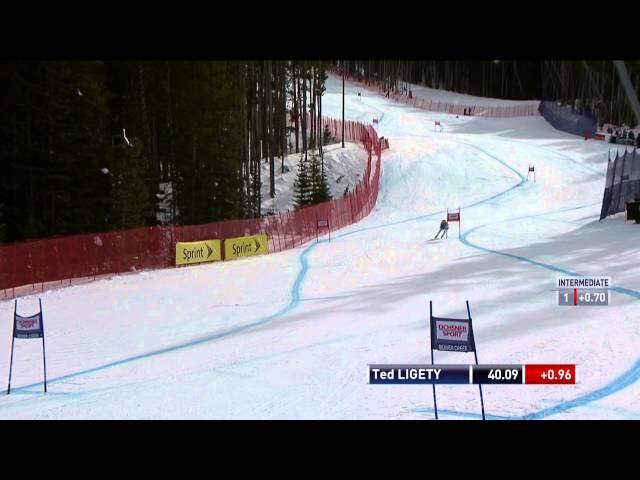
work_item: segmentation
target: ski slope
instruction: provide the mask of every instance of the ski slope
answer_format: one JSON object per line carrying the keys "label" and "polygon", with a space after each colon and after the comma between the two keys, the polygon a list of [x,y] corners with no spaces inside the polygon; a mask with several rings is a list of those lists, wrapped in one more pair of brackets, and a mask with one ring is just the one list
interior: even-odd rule
{"label": "ski slope", "polygon": [[[302,247],[276,254],[224,263],[139,273],[44,293],[43,300],[47,338],[48,394],[42,394],[42,368],[39,341],[16,340],[11,396],[0,395],[0,418],[99,419],[433,419],[432,391],[429,385],[368,385],[368,363],[425,363],[429,362],[428,301],[433,300],[435,316],[464,317],[469,299],[480,363],[576,363],[578,384],[558,386],[484,386],[484,404],[489,419],[640,419],[640,328],[636,317],[640,286],[640,254],[637,248],[637,227],[617,216],[598,223],[609,146],[556,131],[541,118],[493,119],[454,116],[411,109],[369,92],[347,84],[346,119],[370,122],[379,117],[378,134],[389,138],[391,148],[383,154],[380,194],[374,211],[362,221]],[[571,308],[556,306],[555,277],[567,273],[611,276],[614,287],[609,307]],[[481,417],[477,387],[455,385],[438,387],[439,418],[472,419]],[[0,380],[8,377],[13,302],[0,302]],[[431,241],[447,208],[462,208],[462,236],[453,223],[447,240]],[[322,111],[335,118],[341,115],[341,80],[329,78]],[[438,363],[473,363],[472,354],[435,352]],[[20,299],[19,314],[37,311],[37,296]],[[536,164],[536,183],[525,181],[529,163]],[[444,133],[434,132],[434,120],[442,121]]]}

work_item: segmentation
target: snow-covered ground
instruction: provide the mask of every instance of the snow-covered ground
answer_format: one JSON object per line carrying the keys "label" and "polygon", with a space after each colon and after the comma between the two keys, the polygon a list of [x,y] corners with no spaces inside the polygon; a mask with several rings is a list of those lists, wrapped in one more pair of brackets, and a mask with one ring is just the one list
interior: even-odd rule
{"label": "snow-covered ground", "polygon": [[[380,191],[376,207],[365,220],[294,250],[242,260],[130,275],[43,293],[50,392],[42,395],[40,342],[17,339],[11,396],[0,396],[0,418],[332,418],[433,419],[432,387],[425,385],[368,385],[368,363],[425,363],[429,361],[428,302],[432,299],[436,316],[463,317],[469,299],[480,363],[577,363],[578,384],[558,386],[484,386],[487,418],[616,419],[640,418],[640,326],[637,315],[640,281],[639,228],[617,216],[598,223],[609,145],[558,132],[540,117],[497,119],[453,116],[408,108],[371,93],[347,84],[346,117],[353,120],[380,118],[379,134],[390,138],[390,150],[384,151]],[[555,279],[564,272],[611,276],[614,287],[609,307],[557,307]],[[475,386],[438,386],[440,418],[479,418],[480,405]],[[0,302],[0,378],[8,378],[12,302]],[[446,208],[462,207],[461,239],[454,224],[446,241],[431,241]],[[339,118],[341,110],[341,82],[330,77],[322,112]],[[437,363],[473,363],[471,354],[435,352]],[[19,309],[25,315],[37,310],[37,296],[21,298]],[[526,181],[527,166],[535,163],[537,182]],[[444,133],[434,132],[433,121],[444,123]]]}
{"label": "snow-covered ground", "polygon": [[531,104],[537,106],[540,100],[521,101],[523,100],[509,100],[484,97],[477,97],[460,93],[426,87],[413,84],[409,84],[409,88],[411,89],[413,96],[427,100],[443,102],[459,105],[472,105],[488,107],[488,106],[507,107],[517,105],[524,105]]}
{"label": "snow-covered ground", "polygon": [[[351,192],[365,171],[368,158],[368,154],[361,144],[345,142],[344,150],[341,143],[334,143],[324,146],[324,164],[331,193],[333,198],[343,198],[347,186]],[[273,212],[281,212],[293,209],[295,205],[294,200],[294,182],[296,178],[301,154],[293,154],[285,156],[285,173],[282,172],[282,161],[279,157],[275,163],[275,188],[276,194],[274,198],[270,198],[269,171],[269,162],[261,162],[262,200],[262,212],[266,214]],[[312,152],[309,150],[309,159]]]}
{"label": "snow-covered ground", "polygon": [[[479,97],[451,91],[431,88],[417,84],[407,83],[407,87],[411,90],[413,96],[424,100],[454,104],[455,105],[471,105],[487,107],[493,106],[496,107],[508,107],[518,105],[525,105],[529,104],[539,106],[540,100],[515,100],[501,99],[486,97]],[[334,84],[340,83],[340,87],[343,78],[330,74],[328,80]],[[356,93],[364,91],[364,86],[360,86],[354,84]]]}

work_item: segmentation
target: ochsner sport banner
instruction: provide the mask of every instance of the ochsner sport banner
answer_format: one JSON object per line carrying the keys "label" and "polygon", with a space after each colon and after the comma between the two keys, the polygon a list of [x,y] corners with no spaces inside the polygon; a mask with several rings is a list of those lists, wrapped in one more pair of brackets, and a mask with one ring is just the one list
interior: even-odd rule
{"label": "ochsner sport banner", "polygon": [[11,394],[11,382],[15,339],[25,339],[42,338],[43,363],[44,381],[44,392],[46,393],[47,389],[46,370],[46,361],[45,344],[43,320],[42,305],[41,299],[39,299],[39,305],[40,311],[34,315],[28,316],[22,316],[17,313],[17,298],[14,303],[14,319],[10,361],[9,366],[9,374],[7,394]]}
{"label": "ochsner sport banner", "polygon": [[475,351],[475,346],[469,320],[432,317],[432,333],[431,337],[432,341],[432,348],[441,351],[448,351],[471,352]]}
{"label": "ochsner sport banner", "polygon": [[26,339],[33,338],[43,338],[43,333],[42,314],[41,312],[28,317],[25,317],[15,314],[14,319],[15,323],[14,328],[14,338]]}

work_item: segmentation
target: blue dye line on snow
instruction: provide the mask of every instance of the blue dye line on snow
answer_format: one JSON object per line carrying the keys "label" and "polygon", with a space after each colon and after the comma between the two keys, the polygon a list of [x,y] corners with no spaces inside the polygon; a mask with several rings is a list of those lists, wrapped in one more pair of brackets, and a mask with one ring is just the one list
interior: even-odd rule
{"label": "blue dye line on snow", "polygon": [[[615,393],[629,386],[640,379],[640,359],[632,368],[601,388],[576,398],[542,410],[521,416],[505,416],[485,415],[485,418],[494,419],[541,419],[576,407],[585,405]],[[461,242],[467,246],[487,252],[506,256],[567,275],[584,276],[576,272],[572,272],[553,265],[535,261],[524,257],[481,247],[470,242],[467,237],[474,231],[487,226],[483,225],[466,232],[461,238]],[[488,198],[463,207],[468,208],[489,202],[506,194],[525,183],[525,179],[523,175],[500,159],[490,154],[479,147],[460,141],[455,142],[464,144],[481,151],[508,168],[520,178],[520,183],[500,193]],[[620,287],[611,287],[613,291],[636,298],[640,298],[640,292]],[[481,418],[481,414],[447,411],[442,413],[468,418]],[[393,225],[414,221],[434,216],[445,211],[443,211],[393,223]],[[345,236],[362,231],[383,227],[377,226],[351,232],[341,236]],[[558,155],[574,163],[578,163],[572,158],[554,151]],[[552,213],[581,209],[587,206],[579,206]],[[596,173],[591,167],[579,164],[584,168]],[[532,218],[541,215],[532,215],[524,218]],[[538,146],[543,149],[550,150],[544,147]]]}
{"label": "blue dye line on snow", "polygon": [[[267,323],[292,312],[301,303],[301,291],[309,269],[308,256],[318,244],[318,242],[310,245],[302,251],[299,258],[300,264],[300,270],[290,291],[290,295],[291,299],[287,305],[276,313],[247,324],[209,335],[190,341],[122,359],[102,365],[61,376],[52,378],[47,380],[48,384],[52,384],[80,376],[97,372],[122,365],[164,354],[195,346],[230,336]],[[37,383],[14,388],[13,390],[17,392],[38,386],[41,383]],[[383,111],[379,121],[382,121],[384,115]],[[321,240],[322,243],[327,240]]]}
{"label": "blue dye line on snow", "polygon": [[622,374],[604,386],[596,390],[578,397],[572,400],[566,401],[559,404],[542,410],[517,417],[509,417],[515,419],[541,419],[577,407],[596,401],[613,394],[631,385],[640,379],[640,360],[637,360],[633,367]]}
{"label": "blue dye line on snow", "polygon": [[[299,258],[300,264],[300,270],[290,291],[291,300],[285,307],[273,314],[253,322],[209,335],[193,340],[122,359],[102,365],[47,380],[51,384],[72,378],[105,370],[111,368],[160,355],[173,352],[230,336],[267,323],[292,312],[299,304],[301,300],[301,291],[309,269],[307,257],[320,244],[328,240],[322,240],[317,243],[313,243],[302,251]],[[488,198],[463,207],[468,208],[493,200],[508,193],[521,185],[525,179],[521,174],[503,161],[480,148],[463,142],[459,142],[470,146],[479,150],[508,168],[520,177],[520,182],[506,190]],[[388,224],[359,229],[340,235],[335,236],[336,239],[373,229],[382,228],[424,219],[443,213],[445,210]],[[20,387],[14,387],[15,391],[32,388],[41,384],[36,383]]]}
{"label": "blue dye line on snow", "polygon": [[[503,416],[493,415],[485,413],[485,418],[496,420],[527,420],[542,419],[578,407],[583,406],[613,394],[635,383],[640,377],[640,360],[638,360],[631,369],[625,372],[606,385],[598,389],[575,398],[541,410],[523,415]],[[482,419],[481,413],[467,412],[463,412],[439,409],[438,412],[442,414],[464,418],[473,419]],[[428,407],[423,407],[413,410],[418,413],[431,414],[435,414],[435,409]],[[640,419],[640,414],[621,410],[619,411],[625,415],[634,415]]]}
{"label": "blue dye line on snow", "polygon": [[[591,172],[603,176],[603,172],[599,171],[587,164],[580,162],[565,154],[559,152],[548,147],[543,145],[531,144],[520,140],[510,139],[500,137],[500,141],[516,143],[525,145],[532,146],[536,148],[548,151],[560,157],[564,158],[582,168]],[[454,135],[459,135],[461,134],[454,133]],[[472,134],[462,134],[465,135],[474,135]],[[606,174],[605,170],[604,174]]]}
{"label": "blue dye line on snow", "polygon": [[[269,322],[289,313],[295,309],[301,301],[300,293],[309,268],[307,257],[320,242],[316,242],[305,248],[299,257],[301,268],[291,290],[291,299],[288,305],[276,313],[251,323],[197,339],[189,342],[149,352],[81,371],[47,380],[49,384],[117,366],[162,354],[201,344],[229,336]],[[613,381],[601,388],[592,392],[548,408],[522,416],[506,417],[486,414],[484,418],[495,419],[540,419],[579,406],[592,402],[612,394],[636,382],[640,377],[640,359],[632,368]],[[455,141],[476,149],[497,161],[520,177],[520,182],[504,191],[487,198],[460,208],[469,208],[489,202],[505,195],[524,184],[526,178],[512,167],[500,159],[490,154],[481,148],[461,141]],[[551,265],[538,262],[518,256],[488,249],[470,243],[467,238],[472,232],[485,226],[479,226],[465,233],[461,239],[462,243],[472,247],[492,253],[500,254],[570,275],[580,275]],[[360,229],[334,237],[339,238],[377,228],[382,228],[427,218],[440,214],[445,211],[440,211],[434,213],[420,216],[394,223]],[[481,418],[481,414],[464,412],[442,411],[446,414],[467,418]],[[640,292],[618,287],[613,289],[621,293],[640,298]],[[38,383],[14,388],[15,391],[31,388],[41,384]],[[419,409],[420,413],[429,409]],[[328,240],[321,240],[322,244]]]}
{"label": "blue dye line on snow", "polygon": [[[457,140],[452,140],[456,143],[464,144],[479,151],[500,163],[518,176],[520,181],[516,184],[503,191],[484,199],[459,207],[462,209],[472,208],[479,205],[490,202],[496,199],[504,196],[512,192],[526,182],[526,178],[522,174],[505,162],[482,149],[482,148]],[[398,225],[422,220],[443,214],[447,210],[440,210],[435,212],[398,221],[389,223],[356,229],[350,232],[334,236],[335,239],[343,238],[354,234],[376,229],[392,227]]]}
{"label": "blue dye line on snow", "polygon": [[[570,271],[552,264],[537,261],[526,257],[497,250],[490,249],[473,243],[468,240],[468,236],[476,231],[489,225],[482,225],[473,228],[462,235],[460,241],[467,246],[482,251],[507,257],[543,268],[567,275],[582,277],[589,276],[576,272]],[[640,292],[625,288],[611,286],[610,290],[639,299],[640,299]],[[565,210],[565,211],[574,210],[587,207],[583,206]],[[521,217],[518,219],[524,219],[530,217]],[[554,213],[561,213],[560,212],[552,212]],[[495,222],[499,223],[503,222]]]}
{"label": "blue dye line on snow", "polygon": [[[69,374],[53,378],[47,380],[48,385],[72,378],[105,370],[111,368],[156,356],[203,344],[215,340],[230,336],[267,323],[287,314],[294,310],[301,301],[300,295],[301,289],[309,268],[307,257],[319,243],[313,243],[306,248],[299,257],[301,268],[291,289],[291,300],[284,308],[273,314],[253,322],[209,335],[190,341],[148,352]],[[32,384],[13,388],[12,390],[16,391],[25,390],[42,384],[40,382]]]}
{"label": "blue dye line on snow", "polygon": [[[582,406],[618,392],[634,383],[640,379],[640,359],[631,368],[601,388],[567,401],[562,402],[554,406],[543,409],[539,411],[519,416],[499,417],[505,419],[540,419],[566,411],[576,407]],[[486,248],[470,242],[467,237],[479,229],[488,226],[483,225],[474,228],[465,233],[460,240],[463,244],[475,249],[512,258],[516,260],[567,275],[583,277],[586,275],[564,269],[554,265],[536,261],[523,256]],[[640,292],[620,287],[612,287],[609,289],[640,300]],[[476,414],[457,412],[446,412],[461,416],[466,416],[474,418],[481,418]],[[559,213],[563,211],[577,210],[593,205],[586,205],[551,213]],[[529,218],[525,216],[519,218]]]}
{"label": "blue dye line on snow", "polygon": [[[622,390],[640,379],[640,359],[632,368],[606,385],[590,393],[545,409],[522,416],[504,417],[485,415],[485,418],[502,419],[539,419],[590,403]],[[460,239],[463,244],[489,253],[499,254],[532,264],[544,268],[568,275],[580,276],[584,275],[566,270],[551,264],[547,264],[516,255],[485,248],[471,243],[467,237],[474,231],[487,226],[483,225],[474,228],[465,233]],[[522,186],[525,181],[525,177],[507,163],[485,151],[481,148],[461,141],[456,140],[457,143],[461,143],[476,149],[494,159],[515,173],[521,179],[518,184],[498,194],[463,207],[468,208],[489,202],[508,193],[518,187]],[[640,299],[640,292],[621,287],[611,287],[613,291]],[[461,417],[481,418],[480,414],[457,412],[447,412]],[[592,205],[586,205],[553,212],[558,213],[585,208]],[[413,219],[409,219],[395,224],[416,220],[434,215],[432,214]],[[542,215],[538,214],[520,218],[533,218]],[[572,158],[559,154],[573,162],[576,162]]]}

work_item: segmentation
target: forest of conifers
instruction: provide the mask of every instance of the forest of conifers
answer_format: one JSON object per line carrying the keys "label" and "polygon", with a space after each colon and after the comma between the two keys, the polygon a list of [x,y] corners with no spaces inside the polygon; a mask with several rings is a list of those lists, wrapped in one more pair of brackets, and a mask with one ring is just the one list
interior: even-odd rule
{"label": "forest of conifers", "polygon": [[[544,94],[569,104],[579,103],[597,112],[601,122],[636,124],[611,61],[400,61],[396,60],[308,61],[260,60],[256,61],[18,61],[0,63],[0,243],[159,224],[197,224],[221,220],[261,216],[261,183],[268,185],[270,194],[275,195],[274,175],[282,165],[282,155],[322,148],[323,130],[320,119],[327,69],[339,66],[386,85],[402,88],[403,81],[474,95],[513,99],[540,99]],[[626,62],[633,82],[638,90],[640,62]],[[269,163],[269,178],[260,178],[260,161]]]}

